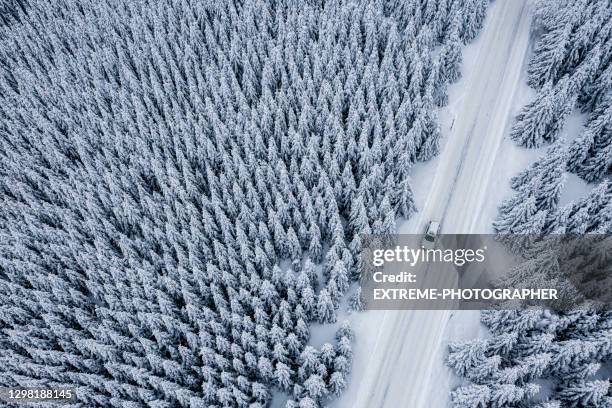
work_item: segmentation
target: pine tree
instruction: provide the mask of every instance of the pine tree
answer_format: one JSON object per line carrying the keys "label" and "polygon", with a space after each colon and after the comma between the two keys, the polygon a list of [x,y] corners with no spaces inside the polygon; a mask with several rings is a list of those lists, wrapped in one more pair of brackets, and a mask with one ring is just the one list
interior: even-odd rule
{"label": "pine tree", "polygon": [[570,86],[571,82],[566,76],[559,83],[553,86],[551,83],[546,83],[536,96],[534,100],[521,109],[516,117],[516,121],[513,125],[510,136],[519,145],[531,148],[539,147],[545,143],[549,143],[554,142],[557,138],[563,123],[573,108],[577,95],[572,90]]}
{"label": "pine tree", "polygon": [[570,40],[572,25],[564,22],[545,34],[537,41],[534,51],[534,57],[529,61],[528,70],[529,78],[528,82],[532,87],[539,88],[545,87],[547,83],[553,82],[558,79],[559,73],[563,67],[562,63],[565,57],[566,45]]}
{"label": "pine tree", "polygon": [[291,377],[292,374],[290,368],[285,364],[281,362],[277,362],[274,375],[276,382],[280,389],[287,390],[290,386],[292,382]]}
{"label": "pine tree", "polygon": [[462,63],[461,40],[459,35],[460,31],[460,17],[457,13],[451,22],[449,37],[449,39],[441,53],[443,56],[443,63],[441,76],[446,79],[449,83],[455,83],[461,76],[460,67]]}
{"label": "pine tree", "polygon": [[336,320],[336,313],[333,302],[327,290],[328,289],[322,289],[318,295],[317,308],[317,315],[319,322],[324,323],[334,323]]}
{"label": "pine tree", "polygon": [[484,352],[486,349],[487,345],[486,341],[477,341],[473,342],[458,343],[449,345],[449,354],[447,358],[447,364],[455,370],[459,376],[464,376],[472,369],[481,363],[484,359]]}
{"label": "pine tree", "polygon": [[362,311],[364,308],[364,306],[361,293],[361,287],[357,287],[357,288],[354,294],[350,296],[349,301],[349,306],[350,310],[355,311]]}
{"label": "pine tree", "polygon": [[329,386],[330,392],[337,396],[343,392],[346,387],[346,381],[343,374],[340,372],[335,372],[331,374],[329,381]]}
{"label": "pine tree", "polygon": [[471,386],[461,387],[451,393],[452,406],[455,408],[484,408],[488,406],[491,398],[491,391],[489,387],[485,385],[473,385]]}
{"label": "pine tree", "polygon": [[536,197],[536,207],[540,210],[554,211],[557,207],[565,180],[565,171],[568,160],[568,156],[566,148],[561,144],[556,144],[551,147],[535,162],[531,166],[515,176],[511,180],[511,185],[514,190],[521,191],[533,191]]}
{"label": "pine tree", "polygon": [[304,381],[304,387],[312,399],[313,397],[314,401],[319,399],[326,394],[327,390],[324,382],[319,375],[313,374]]}
{"label": "pine tree", "polygon": [[594,380],[596,381],[579,382],[579,383],[562,388],[558,393],[560,401],[570,407],[583,406],[598,406],[602,403],[608,392],[610,385],[609,381]]}
{"label": "pine tree", "polygon": [[[532,192],[535,188],[529,188],[504,201],[499,208],[499,214],[493,224],[495,231],[500,234],[508,234],[517,233],[529,228],[534,222],[534,217],[538,211],[536,204],[536,198]],[[539,184],[539,180],[535,179],[532,183]]]}
{"label": "pine tree", "polygon": [[610,132],[612,117],[612,107],[610,98],[606,98],[596,108],[590,116],[589,121],[585,130],[571,145],[572,159],[569,164],[570,170],[578,174],[586,180],[591,182],[601,180],[605,174],[609,173],[610,169]]}

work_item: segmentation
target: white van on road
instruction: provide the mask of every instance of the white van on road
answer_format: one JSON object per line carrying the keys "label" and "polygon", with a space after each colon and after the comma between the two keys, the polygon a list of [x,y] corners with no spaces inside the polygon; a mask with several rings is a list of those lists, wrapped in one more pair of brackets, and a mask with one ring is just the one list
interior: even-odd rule
{"label": "white van on road", "polygon": [[435,248],[436,240],[438,236],[440,228],[440,223],[437,221],[430,221],[428,225],[424,236],[422,242],[422,246],[426,248]]}

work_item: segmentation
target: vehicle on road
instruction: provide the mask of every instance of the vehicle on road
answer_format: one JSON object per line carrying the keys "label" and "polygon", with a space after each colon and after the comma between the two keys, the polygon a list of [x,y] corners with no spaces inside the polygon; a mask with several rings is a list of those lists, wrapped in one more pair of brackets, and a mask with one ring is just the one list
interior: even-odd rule
{"label": "vehicle on road", "polygon": [[437,221],[430,221],[428,225],[424,236],[422,242],[422,246],[426,248],[432,248],[436,245],[436,240],[438,236],[440,228],[440,223]]}

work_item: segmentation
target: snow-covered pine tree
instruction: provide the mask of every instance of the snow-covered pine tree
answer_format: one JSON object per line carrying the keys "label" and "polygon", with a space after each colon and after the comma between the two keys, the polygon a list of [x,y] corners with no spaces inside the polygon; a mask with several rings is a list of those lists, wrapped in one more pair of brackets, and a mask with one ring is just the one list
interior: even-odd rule
{"label": "snow-covered pine tree", "polygon": [[513,177],[511,180],[511,185],[514,190],[521,191],[527,191],[531,188],[536,198],[536,207],[540,210],[555,211],[558,205],[559,200],[566,177],[565,171],[568,160],[568,154],[567,149],[563,143],[557,143],[552,146],[529,167]]}
{"label": "snow-covered pine tree", "polygon": [[551,83],[546,83],[539,92],[534,100],[521,109],[511,130],[510,137],[517,143],[522,146],[533,148],[539,147],[546,143],[550,143],[556,141],[565,119],[571,112],[575,104],[577,94],[572,92],[571,81],[569,77],[565,77],[555,85]]}
{"label": "snow-covered pine tree", "polygon": [[586,127],[581,135],[574,140],[570,147],[571,159],[568,166],[571,171],[577,174],[587,181],[592,182],[601,180],[607,174],[612,170],[612,154],[610,145],[612,144],[612,95],[601,100],[591,114]]}

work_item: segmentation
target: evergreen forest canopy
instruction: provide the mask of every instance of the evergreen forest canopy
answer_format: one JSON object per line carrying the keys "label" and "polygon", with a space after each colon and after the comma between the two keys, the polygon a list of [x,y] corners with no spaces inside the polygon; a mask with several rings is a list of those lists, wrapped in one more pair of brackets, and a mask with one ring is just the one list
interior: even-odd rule
{"label": "evergreen forest canopy", "polygon": [[[579,272],[586,266],[608,268],[611,263],[609,245],[612,228],[612,185],[609,178],[612,170],[612,5],[609,1],[587,0],[569,1],[543,0],[538,3],[533,28],[538,37],[528,68],[528,83],[537,90],[535,98],[519,111],[511,131],[511,138],[520,145],[528,148],[547,147],[541,157],[510,180],[514,195],[502,203],[493,226],[502,242],[513,243],[508,248],[523,256],[526,260],[496,284],[515,286],[564,281],[557,271],[561,262],[572,262]],[[583,308],[567,312],[502,310],[481,312],[481,320],[492,336],[450,345],[447,364],[468,383],[451,392],[453,408],[514,407],[559,408],[564,407],[612,408],[612,389],[610,385],[610,363],[612,356],[612,311]],[[588,260],[559,251],[565,235],[593,234],[593,241],[599,240],[604,250],[590,253]],[[569,172],[594,185],[589,194],[564,205],[559,204]],[[580,134],[561,138],[564,124],[576,108],[586,115],[586,122]],[[579,304],[585,300],[569,284],[562,295],[564,301]],[[595,283],[593,290],[610,291],[610,275]],[[542,239],[516,240],[517,234],[545,234]]]}
{"label": "evergreen forest canopy", "polygon": [[340,300],[358,274],[359,233],[393,231],[397,217],[408,218],[415,209],[409,178],[411,164],[437,154],[439,135],[435,108],[446,103],[446,85],[458,79],[462,45],[476,37],[485,16],[487,0],[330,1],[54,0],[6,0],[0,4],[0,326],[0,386],[35,385],[77,387],[76,406],[131,407],[264,407],[278,391],[287,395],[287,407],[315,408],[344,389],[351,363],[351,329],[341,325],[335,340],[316,349],[308,344],[310,322],[335,322]]}
{"label": "evergreen forest canopy", "polygon": [[[511,138],[520,145],[530,148],[548,146],[546,151],[536,162],[513,178],[511,184],[516,193],[501,204],[494,228],[499,234],[525,234],[556,233],[561,234],[612,233],[612,186],[609,180],[612,169],[612,4],[608,1],[587,0],[569,1],[541,0],[534,21],[534,32],[539,33],[528,68],[528,83],[538,91],[535,98],[519,111],[511,131]],[[559,205],[568,172],[574,173],[587,182],[597,184],[589,195],[563,206]],[[561,138],[564,123],[576,107],[586,115],[586,122],[580,134]]]}

